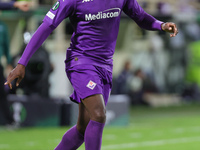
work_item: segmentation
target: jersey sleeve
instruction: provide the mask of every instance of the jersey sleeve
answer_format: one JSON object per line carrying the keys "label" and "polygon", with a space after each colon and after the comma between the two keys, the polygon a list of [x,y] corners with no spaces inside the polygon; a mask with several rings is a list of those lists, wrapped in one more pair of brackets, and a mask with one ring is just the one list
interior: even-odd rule
{"label": "jersey sleeve", "polygon": [[38,49],[50,34],[50,33],[55,29],[51,27],[53,26],[48,26],[50,25],[46,23],[46,22],[43,22],[36,31],[32,37],[30,41],[26,47],[19,61],[18,62],[18,63],[23,65],[26,66],[31,57]]}
{"label": "jersey sleeve", "polygon": [[35,52],[42,44],[54,29],[67,17],[71,15],[73,15],[74,11],[75,4],[75,0],[58,0],[46,15],[44,19],[43,18],[43,22],[40,26],[36,31],[28,44],[25,49],[18,63],[23,65],[25,66],[27,65],[29,60],[31,57]]}
{"label": "jersey sleeve", "polygon": [[72,15],[73,15],[73,14],[75,10],[76,0],[58,0],[48,12],[43,20],[43,22],[47,22],[52,26],[56,27],[66,18]]}
{"label": "jersey sleeve", "polygon": [[140,6],[136,0],[125,0],[126,2],[123,8],[124,13],[134,20],[134,21],[138,21],[142,20],[145,12],[144,11],[141,6]]}
{"label": "jersey sleeve", "polygon": [[142,28],[149,30],[162,30],[161,27],[161,25],[163,22],[156,19],[152,16],[145,12],[142,7],[138,4],[137,0],[126,0],[126,2],[123,8],[124,13],[128,15],[131,18]]}

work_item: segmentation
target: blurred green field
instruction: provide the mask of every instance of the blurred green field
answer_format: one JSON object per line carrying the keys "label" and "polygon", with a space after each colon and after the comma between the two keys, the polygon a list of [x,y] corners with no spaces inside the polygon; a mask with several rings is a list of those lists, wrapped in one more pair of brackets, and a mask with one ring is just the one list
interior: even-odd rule
{"label": "blurred green field", "polygon": [[[159,108],[137,107],[131,108],[130,117],[130,122],[129,126],[124,127],[120,127],[106,126],[104,131],[103,140],[102,150],[200,150],[200,104],[190,104],[188,105],[177,106],[171,107]],[[54,148],[59,142],[64,132],[69,128],[24,128],[17,130],[8,130],[4,127],[0,127],[0,150],[53,150]],[[80,150],[84,150],[84,145],[78,149]]]}

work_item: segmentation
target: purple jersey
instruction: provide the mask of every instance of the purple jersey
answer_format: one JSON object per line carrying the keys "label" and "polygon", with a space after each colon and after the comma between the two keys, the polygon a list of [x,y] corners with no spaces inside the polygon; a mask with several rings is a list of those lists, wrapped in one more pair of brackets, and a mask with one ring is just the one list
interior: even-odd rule
{"label": "purple jersey", "polygon": [[[38,47],[38,46],[46,37],[44,34],[48,35],[50,31],[57,27],[65,18],[69,17],[70,21],[72,24],[74,32],[71,38],[71,42],[70,46],[67,51],[66,61],[66,69],[72,67],[76,65],[85,64],[90,64],[98,66],[107,69],[108,71],[112,71],[113,61],[113,56],[115,49],[116,42],[119,28],[120,18],[121,12],[123,11],[137,23],[141,27],[145,29],[152,30],[161,30],[161,22],[146,13],[139,5],[136,0],[75,0],[58,0],[55,4],[45,17],[43,21],[43,24],[36,33],[37,34],[27,47],[19,63],[26,65],[30,57],[35,50],[30,50]],[[48,25],[49,29],[45,29]],[[45,33],[44,30],[48,30]],[[45,38],[41,38],[42,35]],[[41,40],[38,39],[40,36]]]}

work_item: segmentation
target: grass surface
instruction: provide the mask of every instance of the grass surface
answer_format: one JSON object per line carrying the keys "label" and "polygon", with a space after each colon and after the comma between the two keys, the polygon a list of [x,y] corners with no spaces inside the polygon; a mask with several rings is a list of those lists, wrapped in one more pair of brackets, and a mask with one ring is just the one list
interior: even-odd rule
{"label": "grass surface", "polygon": [[[192,104],[186,105],[173,107],[161,108],[155,108],[137,107],[131,108],[130,115],[130,122],[129,126],[123,127],[116,127],[106,126],[104,132],[103,139],[102,150],[200,150],[200,104]],[[69,128],[24,128],[17,130],[8,130],[4,127],[0,127],[0,150],[53,150],[54,148],[59,142],[65,132]],[[84,145],[78,149],[80,150],[84,150]]]}

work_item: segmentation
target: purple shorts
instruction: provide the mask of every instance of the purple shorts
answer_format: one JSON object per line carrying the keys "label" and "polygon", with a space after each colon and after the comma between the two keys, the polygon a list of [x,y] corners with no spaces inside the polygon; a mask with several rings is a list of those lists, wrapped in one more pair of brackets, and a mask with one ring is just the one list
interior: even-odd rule
{"label": "purple shorts", "polygon": [[67,75],[74,89],[74,91],[72,95],[70,97],[71,100],[77,103],[80,103],[81,101],[89,96],[97,94],[102,94],[104,98],[105,104],[106,105],[111,91],[112,83],[112,73],[103,68],[91,65],[78,65],[66,70]]}

